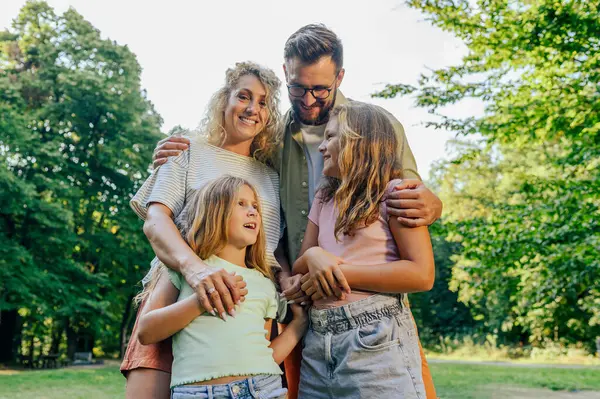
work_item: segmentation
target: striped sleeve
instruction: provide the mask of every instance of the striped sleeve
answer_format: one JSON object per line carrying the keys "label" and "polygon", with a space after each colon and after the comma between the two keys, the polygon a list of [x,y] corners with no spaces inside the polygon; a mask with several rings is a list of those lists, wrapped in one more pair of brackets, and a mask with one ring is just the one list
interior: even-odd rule
{"label": "striped sleeve", "polygon": [[167,162],[156,169],[153,172],[134,196],[130,202],[130,206],[141,219],[145,220],[147,216],[147,209],[149,205],[154,202],[160,203],[168,207],[172,212],[174,216],[178,215],[183,208],[185,202],[186,186],[187,166],[188,150],[176,157],[169,158]]}

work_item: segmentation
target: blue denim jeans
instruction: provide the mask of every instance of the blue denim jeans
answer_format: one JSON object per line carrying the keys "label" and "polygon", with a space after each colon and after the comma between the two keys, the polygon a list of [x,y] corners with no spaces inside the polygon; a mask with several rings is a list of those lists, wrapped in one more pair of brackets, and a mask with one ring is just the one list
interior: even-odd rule
{"label": "blue denim jeans", "polygon": [[299,399],[340,398],[349,398],[422,399],[426,398],[422,374],[418,337],[409,307],[404,305],[402,296],[390,296],[377,294],[365,299],[335,308],[319,310],[310,309],[310,327],[304,339],[299,390]]}
{"label": "blue denim jeans", "polygon": [[176,387],[172,390],[171,399],[282,399],[286,397],[287,389],[282,388],[282,383],[281,376],[277,375],[260,375],[257,376],[232,382],[228,384],[212,385],[189,385]]}

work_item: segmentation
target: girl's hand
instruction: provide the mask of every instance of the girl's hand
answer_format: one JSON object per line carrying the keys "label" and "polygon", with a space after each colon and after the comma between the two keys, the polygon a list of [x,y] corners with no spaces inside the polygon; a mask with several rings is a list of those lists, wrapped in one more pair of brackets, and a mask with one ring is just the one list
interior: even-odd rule
{"label": "girl's hand", "polygon": [[342,299],[344,292],[349,294],[351,290],[343,273],[339,267],[340,264],[344,263],[344,260],[326,251],[319,247],[312,247],[304,253],[310,276],[314,279],[316,290],[324,297],[335,296]]}
{"label": "girl's hand", "polygon": [[[320,285],[318,281],[314,278],[312,278],[309,274],[305,274],[302,279],[302,288],[306,295],[310,297],[310,301],[314,302],[327,297],[323,293],[323,289],[320,289]],[[341,297],[338,298],[344,300],[346,297],[343,291]]]}
{"label": "girl's hand", "polygon": [[301,279],[303,275],[298,274],[286,278],[282,278],[281,283],[281,288],[282,290],[281,297],[285,297],[288,302],[305,304],[310,301],[310,297],[303,292],[301,288]]}

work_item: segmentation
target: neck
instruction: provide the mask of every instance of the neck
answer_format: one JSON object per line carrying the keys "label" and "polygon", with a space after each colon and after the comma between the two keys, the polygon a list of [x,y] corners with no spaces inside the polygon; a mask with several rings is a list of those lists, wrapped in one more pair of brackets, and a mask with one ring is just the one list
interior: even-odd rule
{"label": "neck", "polygon": [[247,267],[245,261],[247,247],[238,248],[228,243],[220,252],[215,255],[233,264],[243,267]]}
{"label": "neck", "polygon": [[250,156],[250,152],[251,146],[253,140],[249,140],[249,141],[238,142],[236,143],[226,142],[220,147],[228,151],[236,153],[240,155],[246,156]]}

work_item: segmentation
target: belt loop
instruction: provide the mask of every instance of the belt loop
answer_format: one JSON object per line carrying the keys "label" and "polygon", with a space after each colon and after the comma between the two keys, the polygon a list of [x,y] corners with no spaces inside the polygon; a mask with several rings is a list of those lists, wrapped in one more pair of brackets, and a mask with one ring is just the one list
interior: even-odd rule
{"label": "belt loop", "polygon": [[352,329],[356,328],[357,326],[357,324],[353,316],[350,311],[349,306],[345,305],[347,306],[342,306],[342,311],[343,309],[344,314],[348,321],[351,328]]}
{"label": "belt loop", "polygon": [[403,294],[398,294],[397,298],[399,302],[400,308],[400,309],[404,310],[407,307],[405,301],[406,295],[402,293]]}
{"label": "belt loop", "polygon": [[255,385],[254,387],[255,379],[256,378],[252,377],[246,380],[248,385],[249,391],[253,396],[254,394],[255,391],[256,393]]}
{"label": "belt loop", "polygon": [[207,385],[207,389],[208,399],[212,399],[214,398],[213,389],[213,385]]}

